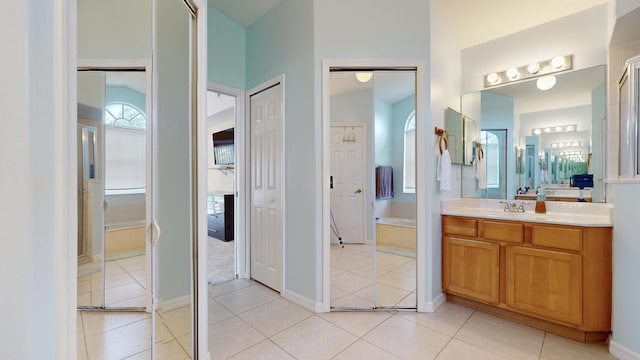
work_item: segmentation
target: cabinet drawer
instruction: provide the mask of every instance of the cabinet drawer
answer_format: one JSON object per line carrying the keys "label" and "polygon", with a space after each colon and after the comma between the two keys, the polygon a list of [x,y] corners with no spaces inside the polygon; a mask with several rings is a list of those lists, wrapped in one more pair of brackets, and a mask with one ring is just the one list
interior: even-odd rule
{"label": "cabinet drawer", "polygon": [[483,239],[513,243],[523,243],[523,223],[490,221],[483,220],[481,223],[481,236]]}
{"label": "cabinet drawer", "polygon": [[450,235],[457,235],[469,237],[477,237],[477,220],[469,218],[457,217],[443,216],[443,234]]}
{"label": "cabinet drawer", "polygon": [[532,228],[532,244],[535,246],[540,246],[579,251],[582,250],[583,231],[579,228],[544,226],[533,225]]}

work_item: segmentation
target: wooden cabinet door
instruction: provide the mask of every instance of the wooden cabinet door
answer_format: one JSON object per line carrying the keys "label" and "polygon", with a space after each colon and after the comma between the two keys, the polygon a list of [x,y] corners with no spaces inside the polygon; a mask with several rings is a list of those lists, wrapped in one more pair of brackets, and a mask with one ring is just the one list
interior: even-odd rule
{"label": "wooden cabinet door", "polygon": [[497,304],[499,300],[499,245],[485,242],[449,237],[444,237],[443,242],[443,288],[448,292],[486,302]]}
{"label": "wooden cabinet door", "polygon": [[577,325],[582,324],[582,264],[580,255],[547,250],[543,250],[521,247],[511,246],[506,248],[506,305],[512,308],[549,319]]}

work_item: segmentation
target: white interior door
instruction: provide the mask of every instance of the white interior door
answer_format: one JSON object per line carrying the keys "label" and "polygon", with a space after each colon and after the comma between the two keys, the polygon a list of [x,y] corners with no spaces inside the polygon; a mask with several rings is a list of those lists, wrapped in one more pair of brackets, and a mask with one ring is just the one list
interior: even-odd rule
{"label": "white interior door", "polygon": [[250,97],[251,171],[251,211],[250,215],[251,277],[256,280],[278,291],[282,291],[282,277],[283,261],[282,257],[283,241],[282,186],[283,140],[282,132],[283,122],[283,111],[282,84],[278,85],[253,95]]}
{"label": "white interior door", "polygon": [[[365,152],[364,126],[360,125],[350,126],[335,126],[331,125],[330,161],[331,178],[331,211],[343,243],[363,244],[365,239],[365,193],[364,188]],[[333,237],[331,242],[335,242],[339,239]]]}

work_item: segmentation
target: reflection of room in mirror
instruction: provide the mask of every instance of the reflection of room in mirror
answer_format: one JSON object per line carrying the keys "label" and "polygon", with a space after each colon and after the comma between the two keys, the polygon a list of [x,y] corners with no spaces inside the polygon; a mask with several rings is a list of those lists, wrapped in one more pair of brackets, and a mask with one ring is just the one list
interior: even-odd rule
{"label": "reflection of room in mirror", "polygon": [[[557,84],[551,89],[542,92],[535,87],[535,80],[527,81],[468,94],[462,95],[462,110],[464,115],[475,119],[481,128],[501,126],[509,130],[508,147],[514,151],[507,156],[507,182],[508,186],[506,198],[515,199],[516,192],[523,193],[541,186],[562,195],[562,200],[577,201],[590,192],[593,201],[604,202],[604,189],[602,181],[604,170],[604,145],[602,133],[606,110],[606,102],[604,89],[605,73],[604,65],[591,68],[567,72],[557,75]],[[572,177],[583,174],[593,175],[594,181],[593,188],[582,192],[576,187],[570,187]],[[463,190],[473,186],[463,173]],[[464,196],[476,196],[473,191],[464,190]],[[526,148],[523,155],[517,155],[518,151]]]}

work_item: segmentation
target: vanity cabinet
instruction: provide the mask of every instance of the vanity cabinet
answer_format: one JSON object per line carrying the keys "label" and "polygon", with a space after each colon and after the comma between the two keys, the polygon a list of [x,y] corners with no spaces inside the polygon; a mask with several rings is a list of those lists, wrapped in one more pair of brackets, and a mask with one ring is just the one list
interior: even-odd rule
{"label": "vanity cabinet", "polygon": [[576,226],[443,215],[442,219],[443,229],[443,288],[449,300],[467,305],[583,342],[605,341],[611,328],[611,227]]}

